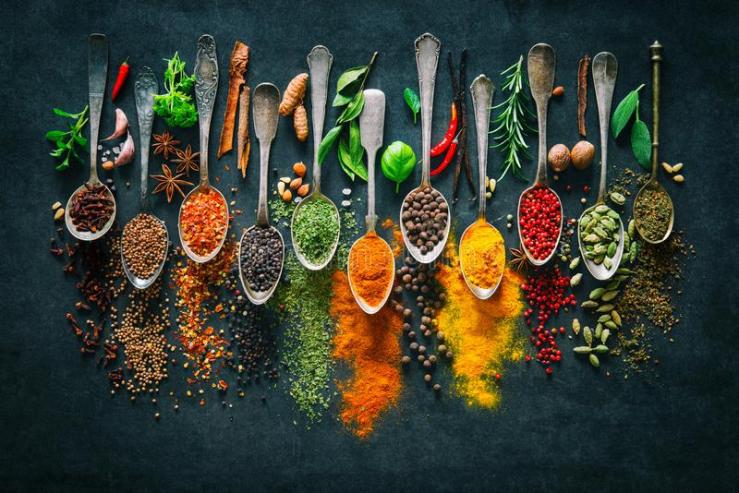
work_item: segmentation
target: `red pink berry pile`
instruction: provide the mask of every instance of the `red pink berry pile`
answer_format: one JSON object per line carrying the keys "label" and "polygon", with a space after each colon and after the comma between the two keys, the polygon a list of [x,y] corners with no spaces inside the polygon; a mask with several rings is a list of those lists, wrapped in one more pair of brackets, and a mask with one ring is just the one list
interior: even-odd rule
{"label": "red pink berry pile", "polygon": [[546,259],[557,246],[562,216],[562,209],[560,201],[554,192],[546,187],[536,187],[527,192],[521,199],[519,214],[519,225],[522,242],[533,258],[540,260]]}

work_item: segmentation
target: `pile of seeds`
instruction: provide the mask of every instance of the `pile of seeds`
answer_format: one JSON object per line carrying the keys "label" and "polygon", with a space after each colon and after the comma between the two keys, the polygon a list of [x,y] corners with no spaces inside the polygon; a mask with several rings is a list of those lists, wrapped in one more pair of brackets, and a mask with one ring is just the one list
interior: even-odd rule
{"label": "pile of seeds", "polygon": [[168,242],[166,226],[160,220],[148,213],[140,213],[127,223],[123,230],[122,241],[123,256],[127,266],[138,279],[148,279],[154,275],[164,260],[166,255]]}
{"label": "pile of seeds", "polygon": [[339,219],[333,205],[327,201],[320,199],[305,202],[296,212],[293,223],[293,234],[297,247],[302,255],[310,262],[314,264],[321,264],[327,260],[332,253],[333,245],[337,242],[340,232]]}
{"label": "pile of seeds", "polygon": [[114,211],[114,204],[113,199],[109,191],[101,184],[94,185],[86,182],[85,188],[75,194],[72,199],[68,213],[73,224],[78,232],[87,232],[94,233],[103,229],[110,219]]}
{"label": "pile of seeds", "polygon": [[547,187],[537,187],[528,191],[521,199],[519,213],[519,229],[523,245],[535,259],[540,260],[546,259],[556,247],[562,219],[562,206],[556,194]]}
{"label": "pile of seeds", "polygon": [[579,221],[579,235],[585,249],[584,254],[586,258],[591,260],[598,265],[602,265],[609,270],[615,267],[613,259],[617,252],[620,239],[620,217],[618,213],[605,204],[600,204],[587,211]]}
{"label": "pile of seeds", "polygon": [[252,291],[257,292],[269,291],[279,279],[283,261],[284,249],[282,239],[278,231],[273,228],[256,226],[246,231],[241,240],[240,257],[241,274],[244,281]]}
{"label": "pile of seeds", "polygon": [[221,243],[225,237],[228,225],[228,215],[226,203],[219,193],[211,188],[197,193],[193,194],[184,202],[180,216],[180,225],[182,240],[195,255],[206,256],[214,251]]}
{"label": "pile of seeds", "polygon": [[401,219],[407,232],[408,238],[412,244],[419,248],[422,254],[432,251],[439,243],[445,240],[445,234],[448,218],[448,206],[440,192],[427,186],[422,189],[417,189],[404,200],[401,213]]}
{"label": "pile of seeds", "polygon": [[634,216],[640,233],[644,235],[645,239],[652,241],[659,241],[664,237],[668,230],[672,213],[672,203],[668,194],[661,188],[650,188],[648,187],[641,192],[634,204]]}

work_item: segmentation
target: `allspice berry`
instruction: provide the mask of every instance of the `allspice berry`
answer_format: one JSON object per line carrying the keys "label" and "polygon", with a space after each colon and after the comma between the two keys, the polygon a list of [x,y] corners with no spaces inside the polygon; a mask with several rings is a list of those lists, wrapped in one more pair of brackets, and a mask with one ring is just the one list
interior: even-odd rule
{"label": "allspice berry", "polygon": [[550,148],[547,159],[550,166],[554,172],[562,172],[569,167],[571,160],[569,148],[563,144],[556,144]]}
{"label": "allspice berry", "polygon": [[585,140],[580,140],[573,148],[570,156],[573,166],[578,170],[584,170],[590,166],[594,158],[595,152],[595,148],[593,144]]}

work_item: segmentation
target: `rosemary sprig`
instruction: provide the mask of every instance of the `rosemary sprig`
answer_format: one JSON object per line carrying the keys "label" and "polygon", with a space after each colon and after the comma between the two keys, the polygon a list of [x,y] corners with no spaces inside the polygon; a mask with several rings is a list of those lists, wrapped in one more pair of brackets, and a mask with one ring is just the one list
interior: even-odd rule
{"label": "rosemary sprig", "polygon": [[494,129],[490,131],[496,142],[492,147],[498,148],[503,155],[502,173],[497,181],[502,180],[509,170],[519,179],[525,180],[522,171],[521,157],[530,158],[529,147],[525,141],[525,137],[536,132],[532,124],[536,117],[529,106],[529,97],[525,89],[525,81],[523,71],[523,56],[520,56],[519,60],[501,73],[505,78],[501,90],[509,94],[505,100],[494,106],[492,110],[503,109],[493,121]]}

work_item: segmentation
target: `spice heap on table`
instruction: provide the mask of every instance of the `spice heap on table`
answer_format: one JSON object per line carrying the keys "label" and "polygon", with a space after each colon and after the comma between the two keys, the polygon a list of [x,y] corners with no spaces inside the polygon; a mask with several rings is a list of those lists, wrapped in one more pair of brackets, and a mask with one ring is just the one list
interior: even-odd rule
{"label": "spice heap on table", "polygon": [[215,250],[221,243],[226,235],[227,225],[227,211],[226,204],[220,194],[216,191],[209,188],[203,191],[192,193],[182,206],[180,221],[182,239],[191,251],[200,256],[206,256]]}

